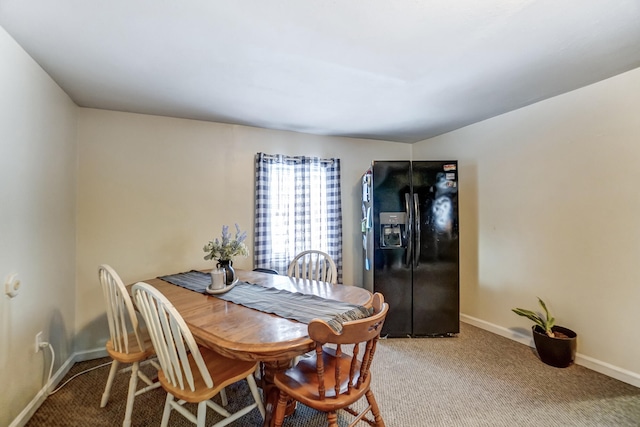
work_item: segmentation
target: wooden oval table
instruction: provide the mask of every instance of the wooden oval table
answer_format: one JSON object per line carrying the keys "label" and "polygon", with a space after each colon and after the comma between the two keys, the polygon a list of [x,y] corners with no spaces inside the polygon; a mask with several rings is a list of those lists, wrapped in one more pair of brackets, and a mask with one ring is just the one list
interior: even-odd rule
{"label": "wooden oval table", "polygon": [[[273,412],[277,403],[278,392],[273,383],[274,375],[279,371],[289,368],[294,358],[313,350],[314,346],[307,333],[307,325],[299,322],[249,308],[208,295],[202,294],[155,278],[144,281],[161,291],[171,302],[182,316],[198,343],[232,358],[261,362],[262,372],[262,384],[266,413],[264,426],[271,426]],[[239,280],[268,287],[315,295],[325,298],[370,307],[372,302],[372,294],[363,288],[321,282],[259,272],[235,270]]]}

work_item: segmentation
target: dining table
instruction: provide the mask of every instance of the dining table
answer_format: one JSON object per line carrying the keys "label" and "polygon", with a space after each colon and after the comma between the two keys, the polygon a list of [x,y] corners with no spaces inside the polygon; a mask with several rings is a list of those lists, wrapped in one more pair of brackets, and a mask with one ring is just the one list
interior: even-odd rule
{"label": "dining table", "polygon": [[[314,342],[309,338],[306,323],[255,309],[219,298],[219,295],[197,292],[159,278],[164,276],[143,280],[157,289],[171,302],[183,318],[198,344],[231,358],[248,361],[260,361],[260,376],[259,383],[262,387],[265,410],[264,426],[273,426],[273,413],[277,404],[278,391],[273,382],[274,376],[279,372],[290,368],[295,358],[313,350]],[[261,272],[235,269],[238,281],[249,284],[286,291],[296,294],[312,295],[324,299],[343,302],[367,308],[371,307],[373,296],[368,290],[355,286],[317,281]],[[291,402],[287,412],[295,411],[295,402]]]}

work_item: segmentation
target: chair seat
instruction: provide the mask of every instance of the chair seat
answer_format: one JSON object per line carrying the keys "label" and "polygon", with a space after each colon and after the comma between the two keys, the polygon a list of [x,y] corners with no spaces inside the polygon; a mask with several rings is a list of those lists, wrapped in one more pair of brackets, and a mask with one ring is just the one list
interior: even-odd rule
{"label": "chair seat", "polygon": [[191,354],[188,355],[189,362],[194,380],[194,386],[195,390],[191,391],[185,379],[184,390],[171,384],[162,370],[158,370],[158,378],[163,388],[177,398],[192,403],[197,403],[211,398],[220,392],[224,387],[246,378],[249,374],[253,373],[257,367],[257,362],[244,361],[228,358],[218,353],[204,347],[200,347],[200,352],[209,371],[214,384],[213,388],[207,387],[203,378]]}
{"label": "chair seat", "polygon": [[[334,383],[326,382],[325,399],[321,400],[318,389],[316,354],[312,356],[301,360],[294,367],[275,376],[274,382],[278,389],[290,395],[294,395],[295,399],[306,405],[323,412],[327,412],[350,405],[360,399],[369,389],[371,376],[367,376],[358,389],[352,387],[351,391],[347,394],[349,375],[342,376],[343,380],[340,385],[339,393],[342,393],[336,398]],[[335,378],[335,368],[339,366],[341,372],[348,373],[351,368],[351,356],[343,354],[339,359],[331,348],[324,348],[322,353],[324,368],[325,378]],[[360,365],[358,363],[353,380],[353,385],[358,381]]]}
{"label": "chair seat", "polygon": [[120,352],[115,349],[112,340],[107,341],[106,345],[106,349],[109,355],[115,360],[122,363],[131,363],[144,360],[154,355],[155,354],[150,336],[146,330],[142,329],[140,332],[145,350],[141,350],[134,333],[128,334],[126,338],[128,342],[129,353]]}

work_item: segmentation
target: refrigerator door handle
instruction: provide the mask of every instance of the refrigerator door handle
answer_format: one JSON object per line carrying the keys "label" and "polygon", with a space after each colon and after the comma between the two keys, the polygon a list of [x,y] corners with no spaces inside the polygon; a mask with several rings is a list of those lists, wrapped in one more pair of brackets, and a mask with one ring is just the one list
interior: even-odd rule
{"label": "refrigerator door handle", "polygon": [[412,265],[413,247],[413,211],[411,203],[410,194],[405,192],[405,210],[407,214],[406,217],[406,222],[405,226],[406,230],[406,235],[407,247],[405,264],[408,268]]}
{"label": "refrigerator door handle", "polygon": [[419,263],[421,247],[420,243],[421,243],[420,210],[419,199],[418,194],[414,194],[414,222],[413,220],[415,231],[415,254],[413,262],[414,263],[414,267],[418,267]]}

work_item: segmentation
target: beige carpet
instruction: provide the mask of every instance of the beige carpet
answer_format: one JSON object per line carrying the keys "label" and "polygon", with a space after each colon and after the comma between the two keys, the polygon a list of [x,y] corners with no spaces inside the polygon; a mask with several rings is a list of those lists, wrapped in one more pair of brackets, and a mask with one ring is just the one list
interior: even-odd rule
{"label": "beige carpet", "polygon": [[[458,337],[449,338],[389,339],[380,341],[373,368],[373,388],[387,427],[404,426],[487,426],[590,426],[597,427],[640,426],[640,389],[576,365],[563,369],[550,367],[540,362],[532,348],[463,323]],[[122,374],[116,377],[111,399],[106,408],[98,407],[108,371],[108,365],[78,377],[46,400],[26,426],[46,426],[110,427],[121,425],[124,412],[128,375]],[[137,397],[134,406],[133,427],[159,426],[166,393],[159,389]],[[286,427],[313,427],[326,425],[325,416],[299,404],[297,412],[284,423]],[[235,427],[261,425],[259,413],[255,409],[250,415],[230,424]],[[249,389],[244,385],[228,390],[230,404],[246,398]],[[75,364],[68,377],[82,370],[109,360],[109,358]],[[184,418],[173,412],[170,421],[171,426],[192,426]],[[341,414],[340,426],[348,426],[349,414]],[[209,410],[209,426],[218,418]]]}

